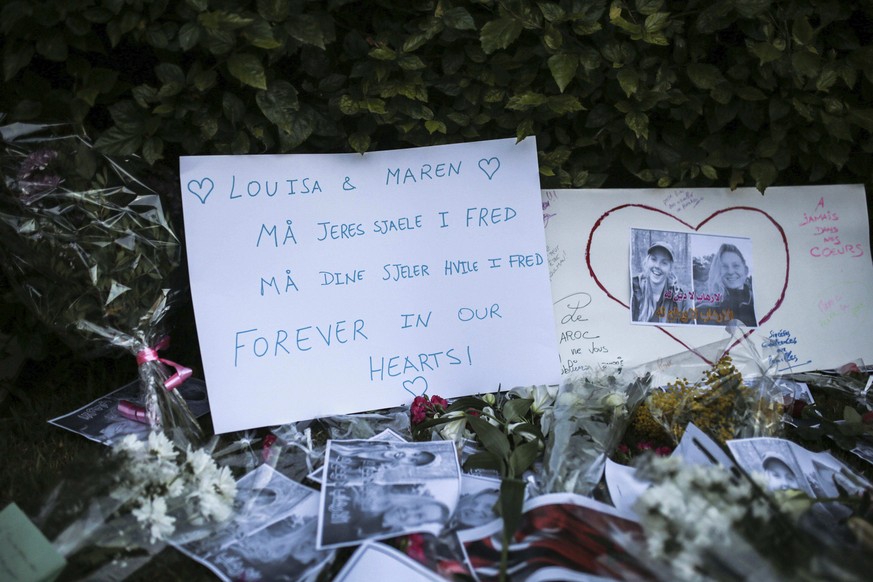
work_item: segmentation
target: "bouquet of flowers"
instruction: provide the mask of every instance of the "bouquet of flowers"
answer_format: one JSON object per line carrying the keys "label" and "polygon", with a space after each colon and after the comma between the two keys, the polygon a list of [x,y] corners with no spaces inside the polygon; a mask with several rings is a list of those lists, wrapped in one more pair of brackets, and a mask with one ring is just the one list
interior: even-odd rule
{"label": "bouquet of flowers", "polygon": [[684,464],[679,458],[648,455],[638,460],[638,476],[653,483],[638,499],[635,507],[645,534],[644,546],[649,558],[672,570],[671,578],[679,580],[864,580],[872,564],[868,548],[860,537],[846,541],[827,528],[820,528],[816,521],[806,519],[811,512],[821,511],[825,504],[841,501],[851,501],[859,508],[851,519],[870,527],[869,491],[863,499],[814,500],[799,491],[768,492],[766,477],[749,475],[735,467],[731,471],[724,467]]}
{"label": "bouquet of flowers", "polygon": [[[700,378],[692,382],[685,376],[679,377],[650,392],[633,417],[629,432],[643,441],[674,446],[680,441],[688,423],[692,422],[722,444],[731,439],[778,435],[781,431],[787,397],[761,362],[735,346],[734,351],[718,350],[718,356],[710,359],[700,359],[700,351],[688,353],[673,359],[674,375],[700,372]],[[684,365],[676,365],[675,359],[682,360]]]}
{"label": "bouquet of flowers", "polygon": [[106,470],[100,473],[110,479],[107,487],[106,478],[91,479],[82,483],[64,482],[57,487],[34,521],[45,533],[52,537],[55,550],[66,558],[78,555],[77,564],[81,569],[88,562],[87,553],[124,552],[137,548],[152,549],[166,542],[186,543],[208,535],[216,525],[226,521],[232,516],[237,487],[229,467],[219,467],[207,448],[193,449],[190,445],[182,448],[170,441],[163,432],[151,432],[145,442],[131,434],[113,445]]}
{"label": "bouquet of flowers", "polygon": [[607,456],[618,446],[633,412],[649,392],[651,377],[646,373],[638,375],[633,371],[625,371],[621,374],[599,377],[567,379],[560,387],[554,409],[554,428],[548,440],[545,458],[546,480],[546,490],[553,492],[572,492],[584,495],[590,494],[601,480]]}
{"label": "bouquet of flowers", "polygon": [[180,263],[180,244],[164,212],[159,195],[135,177],[138,171],[134,160],[117,161],[97,153],[86,138],[66,131],[65,126],[16,124],[0,127],[0,169],[4,178],[0,200],[0,237],[5,275],[23,303],[76,347],[95,343],[101,348],[113,346],[125,349],[137,357],[148,422],[154,427],[166,429],[173,437],[199,441],[203,434],[175,387],[191,375],[191,371],[159,356],[158,351],[168,345],[160,326],[175,295],[169,287],[168,277]]}

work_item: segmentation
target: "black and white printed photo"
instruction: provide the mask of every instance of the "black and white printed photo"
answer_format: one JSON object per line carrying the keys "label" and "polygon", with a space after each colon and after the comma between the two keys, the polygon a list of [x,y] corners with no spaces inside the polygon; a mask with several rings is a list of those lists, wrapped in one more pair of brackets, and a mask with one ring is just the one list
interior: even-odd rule
{"label": "black and white printed photo", "polygon": [[773,438],[757,438],[728,441],[728,447],[739,465],[748,472],[762,474],[766,477],[769,489],[774,490],[794,489],[803,491],[811,496],[815,495],[809,481],[808,481],[789,441]]}
{"label": "black and white printed photo", "polygon": [[758,323],[755,310],[754,293],[752,282],[752,240],[744,238],[703,235],[694,235],[691,243],[694,271],[694,288],[697,305],[697,323],[703,325],[725,325],[734,320],[738,320],[747,327],[757,327]]}
{"label": "black and white printed photo", "polygon": [[694,324],[694,304],[692,292],[692,272],[689,245],[689,235],[685,233],[640,229],[631,229],[630,260],[631,289],[630,308],[632,322],[644,324],[675,325]]}
{"label": "black and white printed photo", "polygon": [[239,482],[234,518],[207,537],[192,543],[177,546],[180,550],[208,567],[225,580],[307,580],[310,573],[315,576],[326,562],[333,558],[333,551],[316,549],[316,539],[318,516],[318,492],[291,480],[267,465],[262,465],[254,471],[247,474]]}
{"label": "black and white printed photo", "polygon": [[461,494],[451,520],[450,527],[456,530],[468,529],[479,526],[499,518],[499,514],[496,506],[500,492],[500,479],[476,476],[464,474],[461,478]]}
{"label": "black and white printed photo", "polygon": [[[138,421],[123,415],[118,406],[124,402],[127,406],[142,407],[140,382],[137,380],[123,386],[75,411],[48,421],[52,424],[79,434],[91,440],[109,445],[129,434],[135,434],[142,438],[146,438],[150,431],[149,425],[145,422],[144,411],[142,418]],[[209,409],[206,386],[202,380],[192,378],[176,388],[185,400],[193,416],[198,418],[208,413]]]}
{"label": "black and white printed photo", "polygon": [[318,537],[320,548],[352,545],[368,539],[384,539],[407,533],[426,532],[436,535],[446,526],[457,504],[460,491],[460,468],[454,443],[450,441],[403,443],[366,440],[350,441],[329,441],[326,456],[325,479],[322,487]]}
{"label": "black and white printed photo", "polygon": [[456,455],[449,455],[444,444],[437,442],[424,442],[416,443],[369,439],[367,440],[332,440],[327,451],[329,479],[334,482],[380,482],[387,483],[417,481],[423,479],[456,478],[458,473]]}

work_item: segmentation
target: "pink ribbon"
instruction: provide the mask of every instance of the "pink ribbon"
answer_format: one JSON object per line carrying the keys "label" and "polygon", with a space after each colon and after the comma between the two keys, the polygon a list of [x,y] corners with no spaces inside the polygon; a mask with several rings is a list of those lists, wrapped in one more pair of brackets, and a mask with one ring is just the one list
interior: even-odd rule
{"label": "pink ribbon", "polygon": [[169,336],[164,336],[153,348],[147,347],[136,354],[137,365],[142,365],[147,362],[158,361],[173,368],[177,371],[165,381],[164,385],[167,390],[173,390],[182,384],[192,376],[192,370],[164,358],[159,357],[158,350],[165,349],[169,346]]}
{"label": "pink ribbon", "polygon": [[120,400],[117,406],[118,412],[124,417],[139,423],[148,424],[147,414],[145,408],[132,402],[125,400]]}

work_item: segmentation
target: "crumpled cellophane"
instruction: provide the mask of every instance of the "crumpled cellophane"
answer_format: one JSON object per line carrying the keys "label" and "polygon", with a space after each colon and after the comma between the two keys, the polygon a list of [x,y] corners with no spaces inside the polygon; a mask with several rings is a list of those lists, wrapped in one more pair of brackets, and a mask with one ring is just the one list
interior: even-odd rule
{"label": "crumpled cellophane", "polygon": [[774,362],[762,357],[749,337],[749,329],[741,326],[729,326],[726,339],[680,353],[651,363],[647,367],[652,375],[654,388],[645,400],[643,414],[647,413],[666,433],[674,444],[678,444],[688,423],[692,422],[722,444],[731,439],[780,435],[782,428],[782,422],[788,402],[776,376]]}
{"label": "crumpled cellophane", "polygon": [[155,352],[163,337],[162,323],[177,293],[170,288],[169,276],[180,263],[180,243],[164,211],[159,195],[139,179],[147,170],[135,159],[115,160],[96,151],[88,139],[65,125],[17,124],[0,126],[0,169],[4,178],[0,199],[0,237],[5,275],[21,301],[76,349],[92,354],[114,347],[124,349],[139,357],[140,378],[148,417],[151,426],[165,430],[170,438],[200,441],[203,433],[178,391],[163,388],[171,373]]}

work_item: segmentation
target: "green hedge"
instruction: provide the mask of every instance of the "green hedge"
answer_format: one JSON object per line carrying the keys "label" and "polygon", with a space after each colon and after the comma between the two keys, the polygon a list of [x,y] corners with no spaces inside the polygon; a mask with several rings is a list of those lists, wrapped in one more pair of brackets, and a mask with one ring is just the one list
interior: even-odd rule
{"label": "green hedge", "polygon": [[6,2],[0,14],[3,64],[0,108],[10,120],[72,120],[83,125],[106,153],[140,153],[149,162],[175,167],[178,154],[362,151],[536,134],[543,187],[657,186],[739,186],[836,182],[873,182],[873,46],[872,3],[829,0],[554,1],[344,0],[23,0]]}

